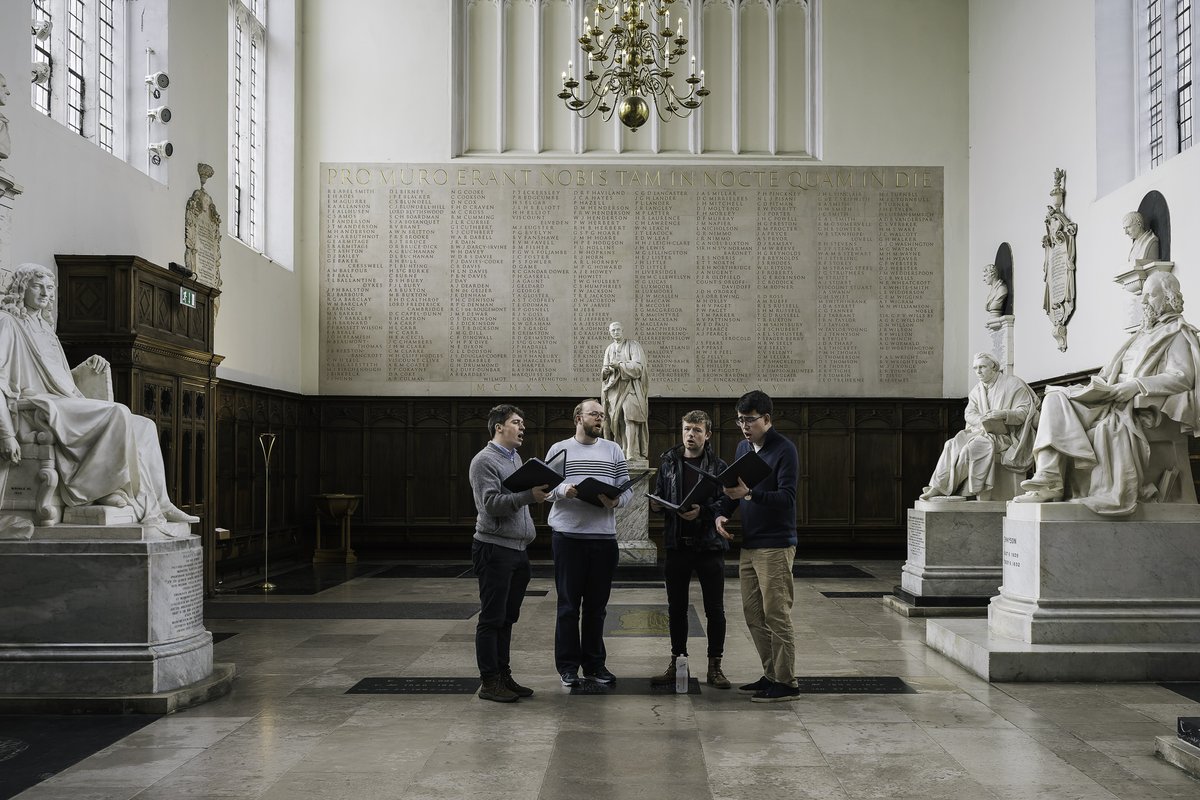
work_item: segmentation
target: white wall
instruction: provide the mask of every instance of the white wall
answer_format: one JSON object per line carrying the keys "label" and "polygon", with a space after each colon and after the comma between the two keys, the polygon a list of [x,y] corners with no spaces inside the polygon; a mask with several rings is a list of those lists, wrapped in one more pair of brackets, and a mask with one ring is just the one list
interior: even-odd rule
{"label": "white wall", "polygon": [[[1130,242],[1121,229],[1121,217],[1137,208],[1145,193],[1155,188],[1167,198],[1172,220],[1172,257],[1185,294],[1196,304],[1200,283],[1190,276],[1200,254],[1200,241],[1189,221],[1200,218],[1200,148],[1192,148],[1145,175],[1097,198],[1097,121],[1094,7],[1092,0],[1009,0],[1003,3],[975,0],[970,3],[971,97],[970,263],[971,267],[969,336],[972,350],[988,349],[983,322],[985,289],[980,280],[982,266],[992,260],[1001,241],[1010,242],[1014,259],[1016,334],[1015,372],[1027,380],[1040,380],[1104,365],[1127,336],[1123,329],[1126,294],[1111,278],[1125,268]],[[1058,352],[1043,307],[1043,221],[1056,167],[1067,170],[1065,211],[1079,226],[1077,258],[1077,306],[1068,328],[1068,351]],[[1106,51],[1099,55],[1107,61],[1114,56]]]}
{"label": "white wall", "polygon": [[[31,261],[52,265],[55,253],[135,254],[165,267],[170,261],[183,262],[183,230],[185,203],[198,184],[197,161],[211,164],[217,173],[205,186],[225,217],[228,193],[227,72],[228,4],[222,0],[170,2],[166,69],[173,79],[166,95],[175,116],[168,129],[176,152],[168,162],[168,184],[164,185],[68,131],[58,123],[33,111],[29,102],[29,3],[13,1],[0,4],[0,72],[8,77],[12,94],[5,109],[13,140],[13,154],[5,166],[26,191],[16,200],[11,258],[14,264]],[[222,241],[223,292],[214,349],[226,357],[219,376],[295,391],[300,390],[299,281],[296,274],[225,236]],[[134,73],[141,75],[145,55],[138,53]],[[291,216],[290,193],[283,198]],[[139,103],[132,114],[145,113]]]}
{"label": "white wall", "polygon": [[[966,370],[957,370],[969,353],[959,332],[967,320],[960,298],[966,290],[967,236],[967,5],[959,0],[824,0],[825,162],[838,165],[901,164],[944,166],[946,182],[945,264],[946,331],[944,392],[949,396],[966,395]],[[303,277],[303,390],[316,392],[318,365],[318,165],[324,161],[447,161],[450,153],[449,0],[306,0],[304,7],[304,130],[300,187],[302,199],[299,269]]]}

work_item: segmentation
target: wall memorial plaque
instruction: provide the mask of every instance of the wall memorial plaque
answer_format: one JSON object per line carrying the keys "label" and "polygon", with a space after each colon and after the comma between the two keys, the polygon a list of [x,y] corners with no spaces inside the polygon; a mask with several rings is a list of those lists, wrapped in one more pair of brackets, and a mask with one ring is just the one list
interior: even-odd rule
{"label": "wall memorial plaque", "polygon": [[[221,217],[211,197],[204,188],[204,184],[215,173],[210,165],[199,163],[197,169],[200,179],[200,187],[193,191],[186,205],[185,218],[185,250],[184,263],[198,282],[220,289],[222,285],[220,270]],[[214,307],[219,303],[214,298]]]}
{"label": "wall memorial plaque", "polygon": [[569,165],[325,163],[321,169],[320,392],[326,394],[405,395],[593,395],[611,320],[623,322],[627,336],[640,340],[654,369],[653,395],[671,397],[737,395],[755,386],[778,396],[941,396],[942,387],[943,313],[943,170],[923,167]]}

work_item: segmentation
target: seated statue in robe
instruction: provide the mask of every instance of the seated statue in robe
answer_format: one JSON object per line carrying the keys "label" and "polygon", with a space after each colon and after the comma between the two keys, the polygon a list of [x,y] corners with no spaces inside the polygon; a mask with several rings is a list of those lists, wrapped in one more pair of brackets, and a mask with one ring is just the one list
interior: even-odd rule
{"label": "seated statue in robe", "polygon": [[[1183,300],[1178,281],[1171,273],[1152,273],[1144,283],[1142,295],[1143,325],[1118,351],[1109,364],[1090,384],[1048,388],[1044,399],[1041,419],[1034,446],[1037,467],[1033,477],[1021,485],[1027,492],[1014,502],[1044,502],[1062,500],[1065,492],[1064,469],[1068,466],[1091,473],[1084,496],[1073,498],[1096,513],[1115,516],[1131,514],[1140,502],[1163,501],[1161,476],[1148,474],[1151,446],[1146,432],[1171,419],[1183,434],[1200,435],[1200,401],[1196,381],[1200,358],[1197,330],[1182,318]],[[1177,476],[1180,480],[1191,481],[1191,474]]]}
{"label": "seated statue in robe", "polygon": [[[946,443],[930,481],[919,497],[924,500],[952,497],[990,499],[1004,473],[1012,473],[1024,478],[1032,464],[1033,431],[1037,415],[1038,401],[1032,389],[1020,378],[1002,373],[997,361],[987,352],[974,356],[972,368],[980,380],[970,393],[965,414],[966,428]],[[1015,488],[1015,481],[1004,481]]]}
{"label": "seated statue in robe", "polygon": [[[155,424],[148,418],[133,414],[128,407],[117,403],[87,398],[79,391],[54,328],[52,310],[56,277],[46,266],[25,263],[16,269],[7,291],[0,300],[0,392],[5,396],[0,405],[0,462],[18,463],[22,456],[12,404],[18,400],[33,410],[36,428],[52,433],[59,495],[66,506],[97,504],[118,507],[132,506],[139,523],[154,525],[166,522],[199,522],[172,504],[166,490],[164,465]],[[101,356],[93,355],[76,369],[76,374],[106,372],[110,366]]]}

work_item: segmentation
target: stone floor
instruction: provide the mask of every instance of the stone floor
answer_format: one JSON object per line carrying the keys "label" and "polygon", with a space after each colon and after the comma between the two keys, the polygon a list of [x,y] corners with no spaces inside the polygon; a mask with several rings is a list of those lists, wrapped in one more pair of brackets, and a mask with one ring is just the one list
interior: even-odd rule
{"label": "stone floor", "polygon": [[[1200,714],[1200,704],[1153,684],[986,684],[924,646],[924,621],[889,613],[878,598],[826,598],[821,591],[884,591],[898,583],[900,562],[862,562],[875,580],[798,580],[795,613],[800,676],[900,676],[916,694],[849,695],[807,694],[797,703],[759,705],[733,690],[674,696],[571,696],[559,684],[550,658],[555,600],[550,579],[535,579],[530,590],[552,590],[544,597],[527,597],[514,639],[515,675],[537,691],[533,698],[511,705],[488,703],[469,695],[378,695],[345,693],[363,677],[473,675],[472,619],[213,619],[209,629],[237,634],[216,645],[217,661],[236,663],[239,676],[229,697],[154,722],[19,795],[24,800],[197,800],[202,798],[506,800],[717,799],[1042,800],[1200,798],[1200,783],[1154,757],[1154,736],[1172,733],[1176,716]],[[385,579],[361,577],[307,597],[272,596],[271,602],[372,603],[471,602],[474,582],[455,578]],[[669,652],[666,638],[643,635],[609,636],[609,667],[623,681],[637,681],[662,670]],[[735,682],[754,680],[760,672],[742,621],[735,580],[726,581],[729,627],[725,670]],[[661,584],[613,590],[613,604],[663,604]],[[702,640],[695,639],[692,654],[704,655]],[[258,601],[241,595],[227,602]]]}

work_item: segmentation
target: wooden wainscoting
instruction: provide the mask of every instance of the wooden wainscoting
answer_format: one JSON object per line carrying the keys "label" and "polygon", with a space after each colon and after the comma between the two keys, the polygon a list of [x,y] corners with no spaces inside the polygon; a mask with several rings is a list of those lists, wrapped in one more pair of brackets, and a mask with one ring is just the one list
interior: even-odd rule
{"label": "wooden wainscoting", "polygon": [[[314,493],[344,492],[364,495],[352,522],[354,548],[363,556],[424,555],[466,557],[476,514],[467,475],[470,460],[487,441],[486,416],[494,401],[469,398],[306,397],[225,381],[218,388],[215,524],[232,532],[217,555],[218,573],[228,576],[261,568],[264,473],[257,435],[267,430],[278,435],[271,473],[271,557],[306,557],[311,548],[315,520]],[[903,554],[906,512],[929,477],[945,440],[962,427],[963,399],[822,399],[777,399],[773,424],[796,444],[799,454],[798,522],[803,555]],[[729,461],[741,437],[732,400],[702,399],[656,399],[651,402],[651,464],[657,464],[658,454],[677,443],[680,417],[692,409],[703,409],[714,419],[714,446]],[[511,398],[525,412],[528,425],[523,456],[544,456],[550,445],[573,434],[572,410],[578,398]],[[547,508],[539,505],[533,512],[541,534],[534,550],[543,556],[548,549]],[[661,523],[655,518],[651,535],[658,539]]]}

